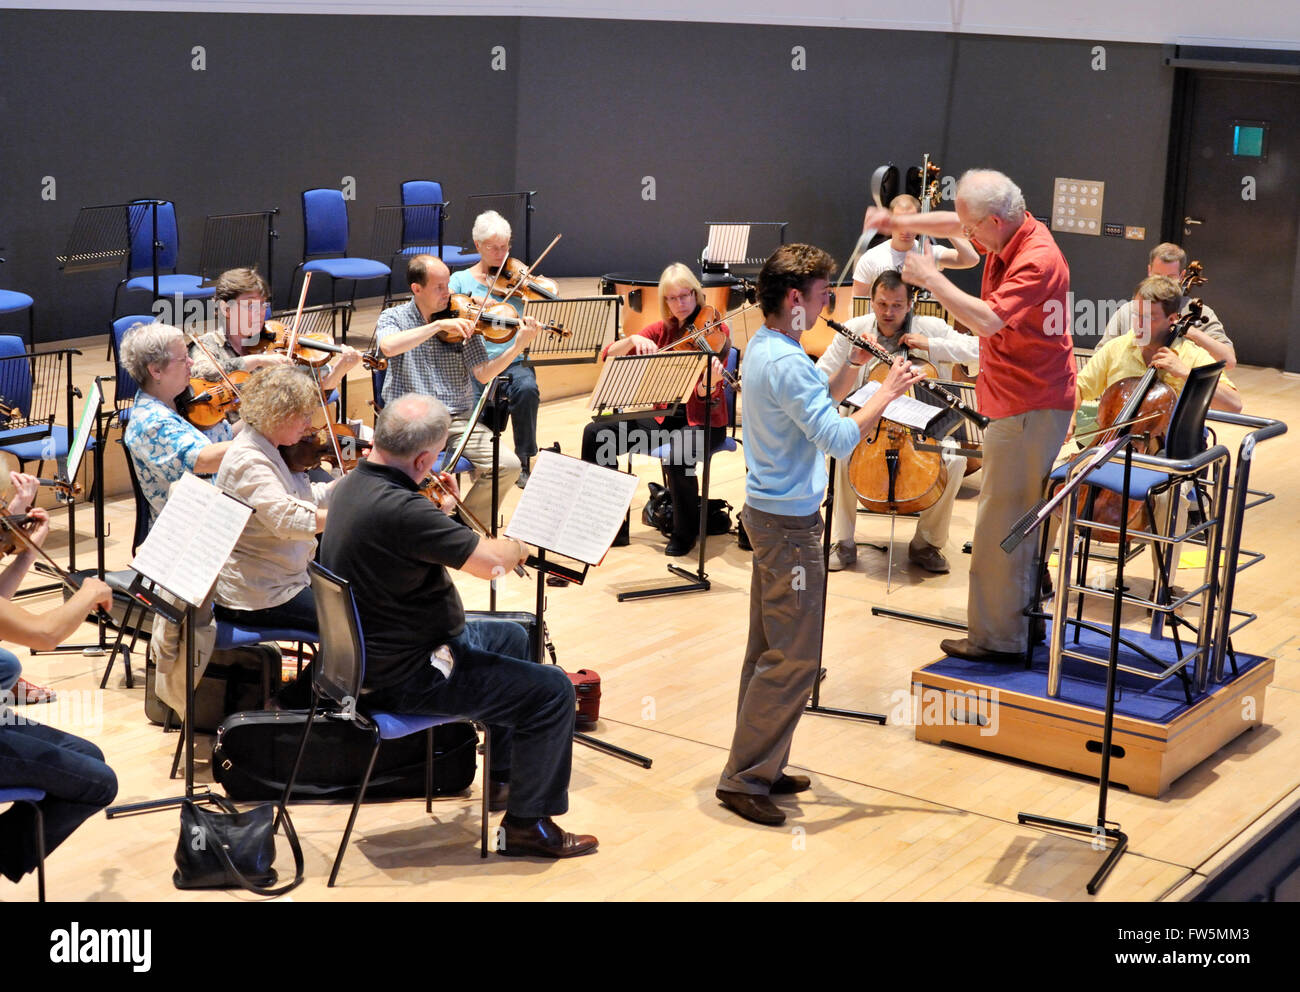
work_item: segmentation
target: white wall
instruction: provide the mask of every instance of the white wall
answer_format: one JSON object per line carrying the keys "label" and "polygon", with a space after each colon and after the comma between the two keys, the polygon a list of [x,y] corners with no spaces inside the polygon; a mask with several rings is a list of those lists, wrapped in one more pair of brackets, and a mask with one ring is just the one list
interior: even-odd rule
{"label": "white wall", "polygon": [[429,0],[95,0],[0,0],[0,8],[344,14],[470,15],[603,18],[879,28],[1095,40],[1300,50],[1300,4],[1293,0],[1248,0],[1232,3],[1215,0],[881,0],[579,0],[558,0],[552,3],[493,0],[439,2]]}

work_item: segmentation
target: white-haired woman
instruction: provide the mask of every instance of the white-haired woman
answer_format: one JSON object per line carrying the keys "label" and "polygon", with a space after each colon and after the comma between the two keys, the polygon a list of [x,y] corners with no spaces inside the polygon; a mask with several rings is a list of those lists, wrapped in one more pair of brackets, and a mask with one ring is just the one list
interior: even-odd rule
{"label": "white-haired woman", "polygon": [[161,511],[171,486],[187,472],[199,475],[210,475],[216,472],[231,442],[213,442],[177,412],[176,398],[188,387],[192,365],[180,329],[165,323],[139,324],[130,330],[122,343],[121,362],[140,387],[123,437],[142,491],[149,504],[153,520]]}
{"label": "white-haired woman", "polygon": [[[472,232],[472,238],[481,258],[473,267],[453,273],[449,283],[449,290],[482,298],[486,295],[499,270],[509,257],[512,235],[510,224],[497,211],[487,211],[477,216]],[[515,484],[522,489],[528,480],[531,459],[537,454],[537,421],[540,398],[535,373],[531,367],[524,364],[527,353],[523,352],[503,373],[511,378],[505,393],[509,402],[514,438],[514,450],[521,464],[521,473]],[[484,339],[490,361],[510,348],[511,342],[495,343]],[[523,300],[516,294],[507,301],[522,316]],[[475,381],[475,387],[481,393],[483,386]]]}

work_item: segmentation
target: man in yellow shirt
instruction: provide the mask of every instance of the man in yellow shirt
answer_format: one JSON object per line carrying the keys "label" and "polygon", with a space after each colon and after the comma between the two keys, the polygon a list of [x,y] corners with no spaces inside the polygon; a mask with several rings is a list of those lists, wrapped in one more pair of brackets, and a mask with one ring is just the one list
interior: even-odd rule
{"label": "man in yellow shirt", "polygon": [[[1143,376],[1149,367],[1158,368],[1158,379],[1180,393],[1191,369],[1214,363],[1215,357],[1184,336],[1168,345],[1169,332],[1178,318],[1181,293],[1178,283],[1166,276],[1153,276],[1146,279],[1137,287],[1133,307],[1133,330],[1105,343],[1078,374],[1076,385],[1076,413],[1079,403],[1097,400],[1108,386],[1125,378]],[[1211,404],[1212,408],[1236,413],[1242,411],[1242,396],[1226,375],[1221,375]]]}

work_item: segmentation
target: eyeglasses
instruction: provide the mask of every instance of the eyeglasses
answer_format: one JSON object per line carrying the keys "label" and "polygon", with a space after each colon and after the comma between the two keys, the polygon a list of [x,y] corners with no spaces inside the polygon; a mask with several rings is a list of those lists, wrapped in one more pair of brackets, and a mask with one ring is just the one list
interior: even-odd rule
{"label": "eyeglasses", "polygon": [[687,301],[693,301],[697,298],[693,290],[681,294],[668,296],[663,297],[668,304],[683,303]]}
{"label": "eyeglasses", "polygon": [[511,241],[504,242],[483,242],[480,246],[482,249],[494,252],[508,252],[511,246]]}
{"label": "eyeglasses", "polygon": [[961,229],[964,237],[968,238],[972,237],[975,231],[988,219],[990,215],[986,215],[979,219],[970,223],[962,225]]}

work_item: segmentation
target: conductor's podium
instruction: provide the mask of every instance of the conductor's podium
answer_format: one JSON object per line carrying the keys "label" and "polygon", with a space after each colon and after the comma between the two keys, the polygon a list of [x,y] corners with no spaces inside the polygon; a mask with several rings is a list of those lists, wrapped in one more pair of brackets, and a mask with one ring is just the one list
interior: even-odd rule
{"label": "conductor's podium", "polygon": [[[1066,662],[1058,697],[1047,696],[1047,645],[1038,645],[1031,669],[946,658],[913,671],[912,686],[916,740],[951,744],[1092,778],[1100,778],[1106,670],[1083,662]],[[1189,705],[1177,677],[1153,686],[1146,680],[1119,673],[1110,769],[1110,782],[1141,795],[1161,797],[1175,780],[1241,734],[1263,724],[1266,687],[1273,681],[1274,660],[1236,653],[1237,672]],[[1084,630],[1080,647],[1102,659],[1107,656],[1109,639]],[[1126,630],[1125,635],[1154,653],[1171,653],[1172,644]],[[1121,647],[1120,664],[1135,664],[1138,657]]]}

